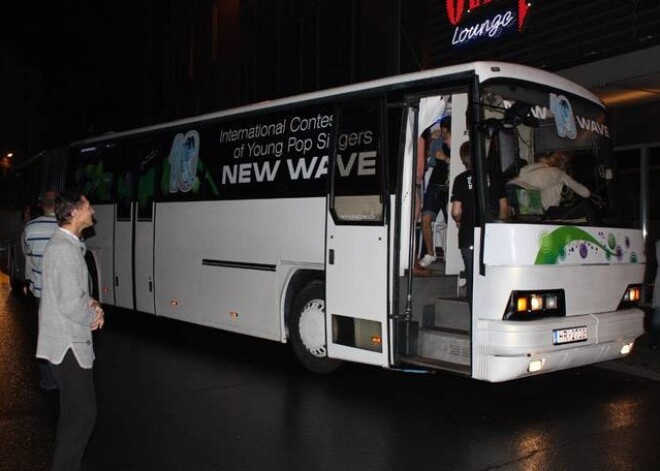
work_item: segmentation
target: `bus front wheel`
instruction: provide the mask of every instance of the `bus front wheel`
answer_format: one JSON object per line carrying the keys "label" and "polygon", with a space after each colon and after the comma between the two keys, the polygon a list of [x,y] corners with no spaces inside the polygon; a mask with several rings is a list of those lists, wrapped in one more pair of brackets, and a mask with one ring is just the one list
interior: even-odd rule
{"label": "bus front wheel", "polygon": [[306,286],[297,294],[293,303],[289,324],[289,335],[292,349],[295,355],[305,368],[314,373],[321,374],[328,374],[334,372],[341,366],[342,362],[328,358],[327,354],[325,298],[325,288],[323,282],[315,281]]}

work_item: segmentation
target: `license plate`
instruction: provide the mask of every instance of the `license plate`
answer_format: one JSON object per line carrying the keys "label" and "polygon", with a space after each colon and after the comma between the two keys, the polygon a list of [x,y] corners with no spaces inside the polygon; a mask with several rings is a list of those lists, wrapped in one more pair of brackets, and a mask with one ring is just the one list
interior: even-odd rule
{"label": "license plate", "polygon": [[577,327],[565,329],[561,329],[553,330],[553,344],[557,345],[578,342],[586,341],[588,338],[586,325],[585,326]]}

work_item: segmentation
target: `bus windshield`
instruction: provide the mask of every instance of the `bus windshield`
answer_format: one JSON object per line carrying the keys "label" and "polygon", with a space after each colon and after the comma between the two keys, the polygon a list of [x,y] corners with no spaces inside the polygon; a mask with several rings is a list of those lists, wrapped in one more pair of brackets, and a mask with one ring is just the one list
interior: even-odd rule
{"label": "bus windshield", "polygon": [[483,85],[480,97],[480,126],[485,144],[487,170],[492,179],[493,172],[505,180],[511,222],[576,224],[585,225],[619,225],[619,209],[616,205],[614,175],[609,128],[606,123],[604,109],[594,102],[565,92],[523,82],[493,81]]}

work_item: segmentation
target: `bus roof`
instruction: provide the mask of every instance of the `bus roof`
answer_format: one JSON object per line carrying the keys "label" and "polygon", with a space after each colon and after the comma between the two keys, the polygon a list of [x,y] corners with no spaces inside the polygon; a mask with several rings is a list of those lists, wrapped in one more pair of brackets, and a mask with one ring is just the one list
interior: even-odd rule
{"label": "bus roof", "polygon": [[309,101],[319,100],[333,96],[389,87],[402,84],[419,82],[451,75],[473,72],[479,77],[480,83],[495,78],[513,78],[546,85],[560,89],[584,98],[603,107],[602,101],[596,96],[581,86],[569,80],[555,74],[542,70],[522,65],[500,62],[472,62],[464,64],[432,69],[376,79],[362,83],[341,86],[273,100],[269,100],[220,111],[203,114],[168,122],[143,127],[125,131],[107,133],[101,136],[73,142],[71,146],[77,146],[105,141],[155,131],[211,120]]}

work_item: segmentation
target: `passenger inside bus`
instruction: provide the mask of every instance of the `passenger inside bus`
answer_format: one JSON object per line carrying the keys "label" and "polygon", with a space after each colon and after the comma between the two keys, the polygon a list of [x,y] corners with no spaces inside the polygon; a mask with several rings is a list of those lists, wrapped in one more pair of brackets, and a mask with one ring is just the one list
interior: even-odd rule
{"label": "passenger inside bus", "polygon": [[[416,225],[419,220],[421,215],[423,195],[424,177],[426,169],[426,153],[428,137],[431,129],[425,129],[418,138],[417,145],[416,171],[415,186],[415,211],[414,220]],[[413,273],[416,275],[427,275],[431,274],[431,270],[422,266],[416,256],[413,268]],[[419,246],[418,244],[417,237],[415,237],[415,242],[414,253],[417,254]]]}
{"label": "passenger inside bus", "polygon": [[432,168],[428,182],[425,188],[421,223],[425,254],[419,261],[419,265],[426,268],[437,259],[432,226],[440,210],[446,223],[447,219],[448,188],[449,170],[449,160],[451,140],[451,116],[445,116],[440,122],[436,122],[431,128],[430,143],[426,161],[428,166]]}
{"label": "passenger inside bus", "polygon": [[561,208],[563,198],[566,194],[564,187],[566,187],[585,199],[590,197],[591,193],[589,189],[572,178],[565,171],[570,159],[566,153],[561,151],[555,151],[538,155],[535,163],[527,165],[520,169],[518,176],[507,182],[507,192],[509,196],[509,202],[515,214],[544,214],[548,217],[563,217],[569,215],[577,217],[582,217],[588,214],[587,204],[583,205],[583,211],[575,210],[575,204],[566,204]]}

